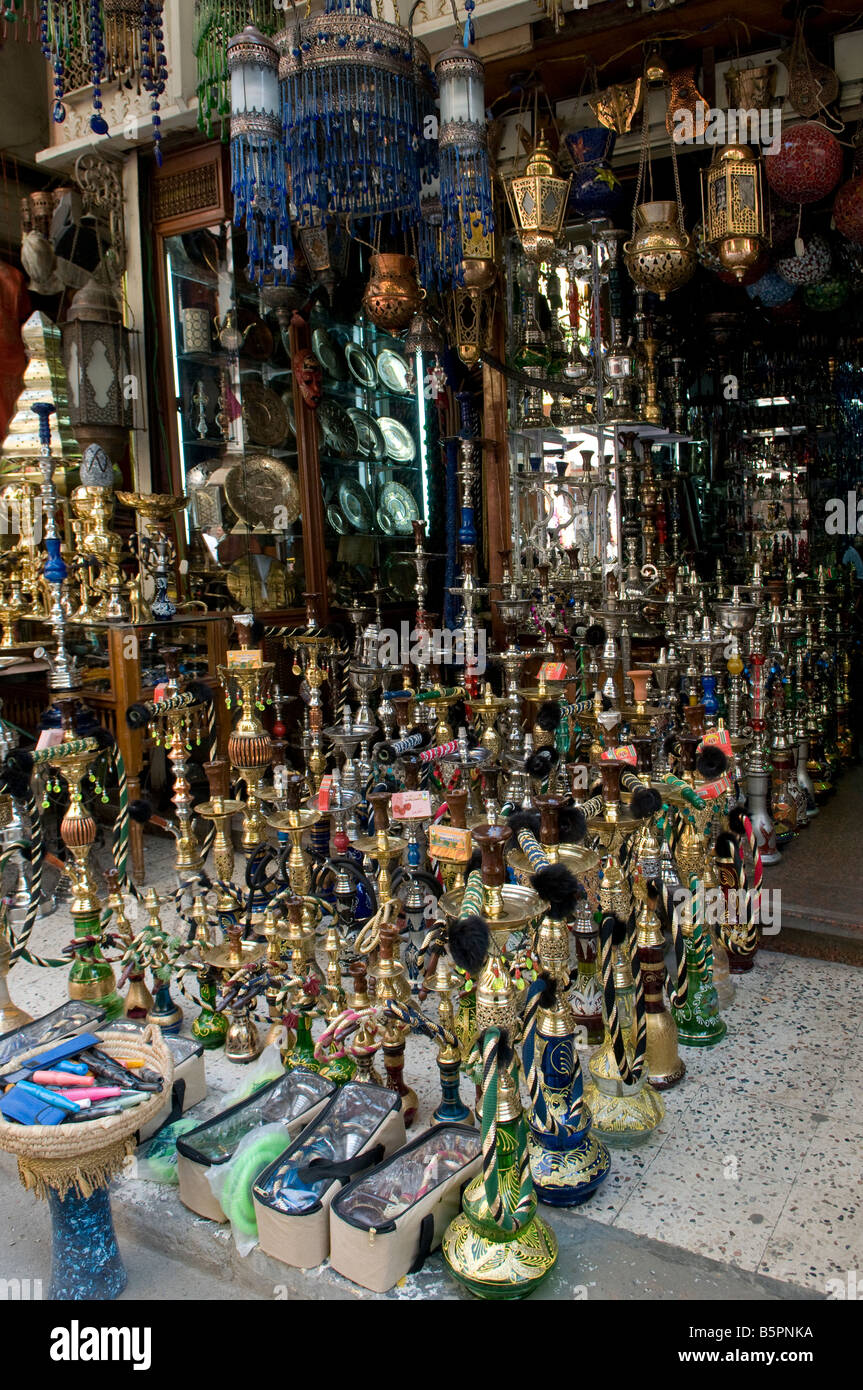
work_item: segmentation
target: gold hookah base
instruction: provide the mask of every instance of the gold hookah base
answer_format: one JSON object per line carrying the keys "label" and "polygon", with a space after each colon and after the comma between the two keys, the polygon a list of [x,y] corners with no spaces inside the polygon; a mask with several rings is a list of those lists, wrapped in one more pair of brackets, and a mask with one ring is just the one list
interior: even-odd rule
{"label": "gold hookah base", "polygon": [[[441,1248],[445,1265],[456,1280],[478,1298],[497,1301],[521,1299],[529,1296],[542,1285],[557,1261],[558,1249],[556,1237],[548,1225],[535,1213],[517,1232],[505,1233],[490,1219],[484,1220],[463,1210],[453,1221],[445,1232]],[[481,1177],[476,1177],[465,1192],[465,1205],[471,1204],[478,1209],[485,1208]]]}
{"label": "gold hookah base", "polygon": [[660,1012],[646,1014],[647,1036],[645,1065],[650,1085],[656,1090],[669,1089],[680,1081],[686,1073],[686,1066],[679,1054],[677,1028],[671,1015],[664,1010]]}
{"label": "gold hookah base", "polygon": [[544,1135],[529,1130],[528,1142],[531,1174],[539,1201],[554,1206],[574,1206],[586,1201],[597,1189],[608,1175],[611,1165],[610,1155],[605,1144],[595,1137],[589,1123],[584,1129],[561,1136]]}
{"label": "gold hookah base", "polygon": [[593,1130],[606,1143],[613,1146],[634,1145],[647,1139],[664,1119],[665,1108],[660,1096],[647,1082],[645,1076],[630,1086],[620,1080],[614,1081],[608,1078],[592,1079],[584,1088],[584,1100],[593,1115]]}

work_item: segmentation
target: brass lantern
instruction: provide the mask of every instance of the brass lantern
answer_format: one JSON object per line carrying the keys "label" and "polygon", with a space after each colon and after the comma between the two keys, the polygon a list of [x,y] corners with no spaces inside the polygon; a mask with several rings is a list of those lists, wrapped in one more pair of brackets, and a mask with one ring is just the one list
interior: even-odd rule
{"label": "brass lantern", "polygon": [[462,285],[470,294],[477,295],[491,289],[495,282],[497,270],[495,259],[495,234],[493,230],[484,231],[482,221],[478,214],[473,214],[470,219],[470,236],[466,236],[463,224],[461,231],[462,257],[460,268]]}
{"label": "brass lantern", "polygon": [[717,245],[719,258],[724,268],[742,280],[747,270],[756,263],[763,250],[766,238],[764,205],[760,160],[747,145],[729,144],[718,150],[707,170],[702,172],[702,198],[704,237],[706,243]]}
{"label": "brass lantern", "polygon": [[559,175],[557,162],[545,139],[542,135],[529,159],[523,175],[511,175],[503,181],[508,202],[525,254],[537,264],[547,259],[559,240],[562,230],[572,176],[564,178]]}

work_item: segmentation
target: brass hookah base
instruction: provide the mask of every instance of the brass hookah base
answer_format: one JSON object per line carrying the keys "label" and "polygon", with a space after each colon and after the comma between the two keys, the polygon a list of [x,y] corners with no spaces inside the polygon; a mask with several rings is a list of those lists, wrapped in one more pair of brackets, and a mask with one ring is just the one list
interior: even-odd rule
{"label": "brass hookah base", "polygon": [[609,1038],[589,1061],[591,1080],[585,1087],[584,1098],[593,1116],[593,1129],[605,1143],[614,1146],[634,1145],[647,1139],[664,1119],[665,1107],[659,1095],[648,1082],[646,1065],[640,1079],[631,1083],[624,1082],[620,1075]]}

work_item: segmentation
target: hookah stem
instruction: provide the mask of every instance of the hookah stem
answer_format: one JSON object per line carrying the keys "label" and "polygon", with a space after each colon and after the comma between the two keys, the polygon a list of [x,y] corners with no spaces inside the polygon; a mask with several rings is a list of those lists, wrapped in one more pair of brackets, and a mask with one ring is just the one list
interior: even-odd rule
{"label": "hookah stem", "polygon": [[531,1103],[532,1117],[535,1128],[546,1134],[558,1134],[559,1128],[556,1119],[548,1110],[535,1058],[535,1041],[537,1017],[539,1009],[539,997],[544,987],[544,981],[538,979],[530,988],[523,1017],[522,1057],[525,1073],[525,1079]]}
{"label": "hookah stem", "polygon": [[518,1231],[524,1223],[521,1218],[529,1213],[533,1199],[533,1187],[530,1172],[523,1115],[518,1119],[519,1197],[514,1211],[508,1210],[500,1195],[497,1153],[497,1115],[500,1029],[489,1028],[484,1035],[482,1053],[482,1166],[484,1190],[490,1214],[498,1226],[509,1232]]}
{"label": "hookah stem", "polygon": [[[647,1018],[643,976],[637,946],[636,932],[632,929],[628,934],[631,966],[635,988],[636,1041],[632,1070],[632,1074],[635,1080],[640,1080],[643,1074],[646,1058],[647,1034]],[[632,918],[629,925],[634,928]]]}

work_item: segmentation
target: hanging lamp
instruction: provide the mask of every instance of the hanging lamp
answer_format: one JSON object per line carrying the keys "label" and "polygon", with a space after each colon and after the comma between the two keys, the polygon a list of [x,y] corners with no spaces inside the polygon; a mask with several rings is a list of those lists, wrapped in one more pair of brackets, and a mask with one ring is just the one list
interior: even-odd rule
{"label": "hanging lamp", "polygon": [[469,33],[466,25],[465,42],[455,44],[443,52],[435,66],[439,95],[439,122],[440,199],[442,215],[441,268],[451,284],[480,290],[488,287],[493,277],[494,245],[494,214],[485,111],[484,64],[468,47]]}
{"label": "hanging lamp", "polygon": [[428,52],[405,27],[374,17],[370,0],[327,0],[323,14],[296,21],[277,35],[283,106],[283,136],[289,164],[292,199],[300,226],[313,225],[318,219],[370,220],[372,235],[386,224],[387,230],[406,233],[419,223],[421,187],[436,173],[437,144],[428,137],[434,112],[434,81]]}
{"label": "hanging lamp", "polygon": [[524,253],[534,262],[540,263],[548,258],[560,239],[572,177],[561,177],[556,159],[542,133],[528,160],[523,175],[512,174],[503,180],[504,189]]}
{"label": "hanging lamp", "polygon": [[252,24],[266,37],[272,37],[278,27],[275,0],[196,0],[195,13],[194,47],[198,77],[198,126],[208,137],[212,136],[214,121],[221,123],[222,138],[228,139],[228,118],[230,114],[230,75],[228,67],[228,46],[230,39]]}
{"label": "hanging lamp", "polygon": [[[687,283],[694,273],[697,261],[695,247],[684,226],[684,212],[680,190],[676,142],[670,138],[671,156],[675,190],[675,200],[654,200],[649,138],[649,101],[645,98],[642,109],[642,134],[638,177],[633,208],[632,238],[624,245],[624,264],[638,291],[656,293],[662,301],[667,294]],[[667,67],[656,49],[646,58],[644,74],[645,84],[667,82]],[[646,176],[651,195],[650,201],[640,202]],[[668,103],[666,88],[666,115]]]}
{"label": "hanging lamp", "polygon": [[249,25],[228,44],[228,66],[231,83],[231,166],[235,224],[245,226],[248,239],[248,278],[261,285],[265,276],[274,284],[288,282],[293,260],[288,209],[285,156],[282,144],[278,79],[278,53],[275,45],[254,26]]}

